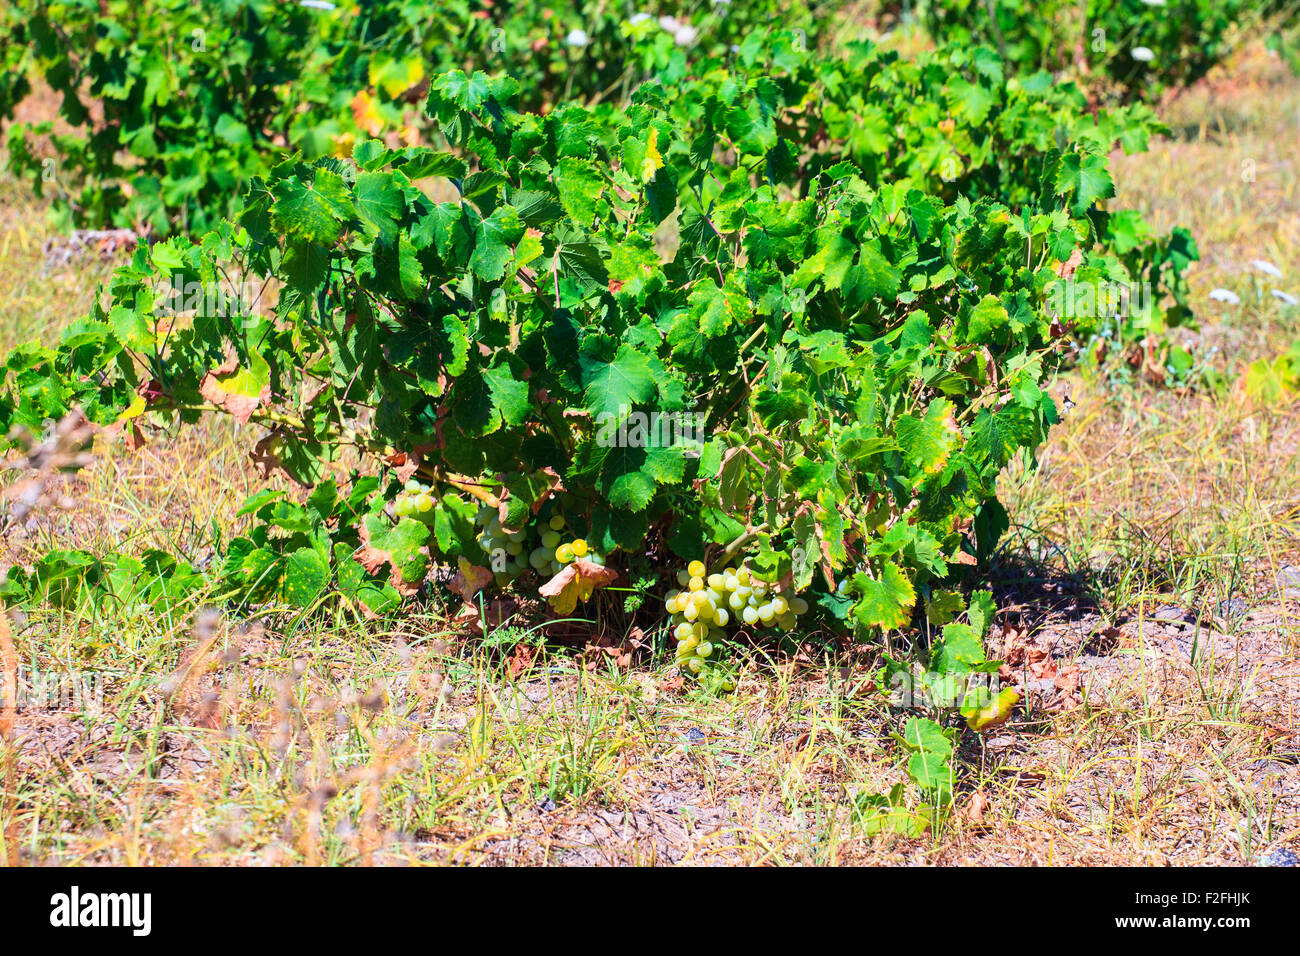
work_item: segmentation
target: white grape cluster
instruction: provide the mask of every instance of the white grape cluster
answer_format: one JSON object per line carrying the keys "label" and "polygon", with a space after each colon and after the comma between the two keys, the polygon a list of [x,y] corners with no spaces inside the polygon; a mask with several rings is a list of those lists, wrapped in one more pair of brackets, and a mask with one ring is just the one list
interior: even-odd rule
{"label": "white grape cluster", "polygon": [[434,500],[431,487],[423,484],[415,479],[409,479],[394,501],[394,512],[398,518],[409,517],[421,518],[432,515]]}
{"label": "white grape cluster", "polygon": [[729,624],[757,627],[777,627],[788,632],[796,625],[797,617],[808,610],[807,602],[788,591],[780,591],[755,576],[744,566],[707,573],[703,562],[695,560],[677,574],[683,588],[670,591],[665,600],[665,608],[671,615],[672,634],[677,643],[677,664],[693,674],[700,675],[714,654]]}
{"label": "white grape cluster", "polygon": [[487,556],[498,586],[503,586],[530,568],[543,576],[554,576],[566,565],[579,557],[597,564],[604,564],[604,557],[590,549],[587,542],[580,538],[564,542],[567,523],[562,515],[556,514],[528,528],[508,532],[502,527],[497,511],[487,505],[478,511],[476,522],[482,530],[477,540]]}
{"label": "white grape cluster", "polygon": [[498,586],[503,586],[528,569],[529,563],[525,553],[529,530],[524,529],[508,532],[501,525],[497,510],[485,504],[476,514],[476,525],[482,529],[477,539],[488,558],[489,565]]}

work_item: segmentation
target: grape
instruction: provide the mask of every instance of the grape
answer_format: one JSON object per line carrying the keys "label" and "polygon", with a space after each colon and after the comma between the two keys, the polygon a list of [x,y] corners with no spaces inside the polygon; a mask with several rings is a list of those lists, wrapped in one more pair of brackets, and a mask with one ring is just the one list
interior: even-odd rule
{"label": "grape", "polygon": [[588,553],[588,547],[587,542],[583,539],[575,539],[570,545],[573,554],[577,557],[585,557]]}
{"label": "grape", "polygon": [[[683,587],[670,590],[664,600],[664,608],[670,616],[670,630],[676,642],[676,659],[679,666],[705,680],[703,666],[708,663],[710,674],[716,674],[718,650],[727,637],[727,627],[733,623],[749,627],[777,627],[788,632],[796,626],[798,616],[809,609],[808,602],[774,584],[760,580],[745,566],[720,568],[710,573],[703,562],[696,560],[676,572],[677,582]],[[707,677],[712,687],[735,688],[735,681],[728,674]]]}
{"label": "grape", "polygon": [[565,521],[561,515],[555,515],[549,520],[548,527],[554,531],[562,531],[565,526]]}
{"label": "grape", "polygon": [[547,530],[541,536],[541,543],[543,547],[550,549],[556,549],[562,540],[562,536],[558,531],[552,530]]}
{"label": "grape", "polygon": [[575,553],[571,544],[562,544],[555,550],[555,559],[562,564],[566,564],[574,559]]}

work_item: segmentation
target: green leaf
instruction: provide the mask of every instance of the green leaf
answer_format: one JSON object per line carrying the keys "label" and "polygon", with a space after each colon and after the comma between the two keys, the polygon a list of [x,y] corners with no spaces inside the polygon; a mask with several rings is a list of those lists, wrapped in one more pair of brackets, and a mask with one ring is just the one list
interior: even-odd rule
{"label": "green leaf", "polygon": [[478,219],[473,230],[474,250],[469,263],[476,274],[489,282],[501,279],[510,260],[513,246],[523,234],[523,225],[514,209],[509,206],[500,206],[487,219]]}
{"label": "green leaf", "polygon": [[595,218],[597,206],[605,185],[604,178],[591,161],[575,158],[566,158],[559,161],[555,171],[555,182],[559,195],[559,201],[570,217],[580,225],[588,225]]}
{"label": "green leaf", "polygon": [[389,243],[396,237],[397,223],[403,214],[404,206],[401,190],[391,173],[363,171],[358,174],[355,185],[356,207],[359,216],[370,235],[383,237]]}
{"label": "green leaf", "polygon": [[942,637],[932,654],[931,663],[933,670],[940,673],[965,673],[986,660],[982,643],[972,626],[958,622],[951,622],[943,628]]}
{"label": "green leaf", "polygon": [[648,358],[631,345],[621,344],[612,360],[606,361],[585,355],[580,356],[585,405],[595,418],[621,418],[635,405],[649,401],[656,391],[655,382]]}
{"label": "green leaf", "polygon": [[1069,153],[1062,158],[1056,181],[1057,194],[1075,193],[1074,206],[1075,210],[1087,210],[1097,200],[1115,196],[1114,184],[1109,171],[1107,160],[1104,156],[1084,155]]}
{"label": "green leaf", "polygon": [[989,294],[982,298],[972,311],[969,321],[969,334],[972,339],[978,341],[992,341],[992,333],[1008,325],[1009,317],[1005,308],[996,296]]}
{"label": "green leaf", "polygon": [[900,629],[908,623],[915,600],[915,594],[912,584],[904,572],[892,562],[885,562],[878,578],[873,579],[860,572],[853,576],[854,589],[860,596],[854,606],[853,613],[855,620],[862,626],[889,629]]}
{"label": "green leaf", "polygon": [[427,575],[429,568],[429,557],[421,551],[430,536],[430,528],[422,522],[409,518],[402,518],[393,526],[383,515],[369,515],[364,522],[369,535],[369,547],[376,558],[388,561],[396,571],[401,581],[408,585],[418,585]]}
{"label": "green leaf", "polygon": [[279,181],[271,188],[276,200],[271,212],[288,233],[324,246],[331,245],[338,237],[345,221],[355,216],[356,211],[346,186],[337,174],[323,168],[316,170],[313,184],[306,184],[295,175]]}
{"label": "green leaf", "polygon": [[486,382],[494,404],[507,424],[514,426],[524,423],[535,410],[528,384],[515,378],[508,363],[500,362],[490,368],[484,369],[481,374]]}
{"label": "green leaf", "polygon": [[290,553],[286,558],[282,590],[285,600],[293,606],[304,608],[310,607],[329,583],[331,575],[328,561],[316,549],[308,547]]}
{"label": "green leaf", "polygon": [[953,621],[958,614],[964,609],[965,603],[958,592],[945,590],[937,590],[932,592],[926,603],[926,614],[928,622],[935,626],[941,626]]}

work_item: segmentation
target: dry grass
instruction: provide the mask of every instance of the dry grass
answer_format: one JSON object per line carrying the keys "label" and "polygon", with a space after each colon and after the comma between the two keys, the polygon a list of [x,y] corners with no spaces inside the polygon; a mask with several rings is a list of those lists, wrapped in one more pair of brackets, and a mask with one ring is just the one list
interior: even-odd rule
{"label": "dry grass", "polygon": [[[1002,614],[994,648],[1081,668],[1077,702],[1038,679],[1013,723],[963,750],[954,818],[921,840],[868,836],[851,812],[855,793],[881,791],[904,778],[889,732],[902,722],[872,689],[871,659],[831,658],[817,641],[751,660],[734,696],[700,697],[647,654],[625,669],[607,656],[537,649],[519,632],[491,647],[453,632],[435,605],[383,624],[361,625],[344,617],[301,620],[113,607],[16,615],[13,638],[28,686],[36,673],[88,675],[103,683],[98,710],[75,698],[17,712],[15,782],[0,809],[6,852],[31,863],[862,863],[1243,864],[1278,846],[1300,844],[1300,464],[1300,407],[1252,409],[1230,396],[1190,396],[1074,376],[1057,383],[1078,405],[1042,452],[1039,469],[1006,475],[1004,497],[1016,521],[992,574]],[[1120,199],[1146,208],[1158,225],[1192,227],[1203,255],[1191,279],[1206,330],[1230,366],[1276,351],[1300,335],[1300,314],[1267,294],[1272,285],[1300,294],[1300,195],[1292,152],[1300,122],[1300,85],[1258,64],[1169,105],[1179,137],[1143,157],[1118,159]],[[68,488],[75,506],[8,539],[3,562],[26,561],[49,547],[168,547],[200,565],[213,554],[213,524],[229,534],[237,504],[256,484],[244,457],[252,437],[213,422],[131,456],[106,440],[95,467]],[[86,308],[108,266],[89,262],[61,274],[43,275],[41,212],[11,180],[0,182],[0,286],[4,344],[51,332]],[[1242,306],[1208,304],[1204,294],[1219,285],[1239,292]],[[1270,281],[1248,265],[1268,258],[1286,277]],[[1254,159],[1254,181],[1240,177],[1243,160]]]}

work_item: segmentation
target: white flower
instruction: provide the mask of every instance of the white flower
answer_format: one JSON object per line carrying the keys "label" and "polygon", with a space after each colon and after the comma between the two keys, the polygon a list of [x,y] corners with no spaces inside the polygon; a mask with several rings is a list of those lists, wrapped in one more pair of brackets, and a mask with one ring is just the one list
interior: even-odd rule
{"label": "white flower", "polygon": [[1215,288],[1209,294],[1209,298],[1214,301],[1218,301],[1233,304],[1240,304],[1240,299],[1238,295],[1229,290],[1221,288]]}
{"label": "white flower", "polygon": [[1258,271],[1277,278],[1282,278],[1283,274],[1274,264],[1265,260],[1253,260],[1250,265]]}
{"label": "white flower", "polygon": [[566,38],[566,43],[570,46],[582,48],[586,46],[589,42],[588,34],[583,29],[573,29],[568,34]]}
{"label": "white flower", "polygon": [[682,25],[675,33],[674,37],[676,45],[684,47],[688,47],[694,44],[698,36],[698,29],[689,25]]}
{"label": "white flower", "polygon": [[1300,299],[1284,291],[1276,289],[1271,289],[1271,295],[1275,298],[1291,306],[1300,305]]}
{"label": "white flower", "polygon": [[1166,0],[1141,0],[1142,3],[1149,6],[1158,7],[1164,7],[1166,4]]}
{"label": "white flower", "polygon": [[639,12],[634,14],[633,14],[629,21],[631,25],[636,26],[652,18],[651,15],[644,12]]}
{"label": "white flower", "polygon": [[1132,58],[1140,62],[1151,62],[1155,59],[1155,54],[1150,48],[1143,46],[1137,46],[1131,52]]}
{"label": "white flower", "polygon": [[657,21],[659,25],[664,31],[675,34],[681,26],[680,22],[674,17],[665,15],[659,17]]}
{"label": "white flower", "polygon": [[713,5],[729,5],[732,0],[711,0]]}
{"label": "white flower", "polygon": [[328,0],[299,0],[299,6],[324,10],[334,10],[337,6]]}

